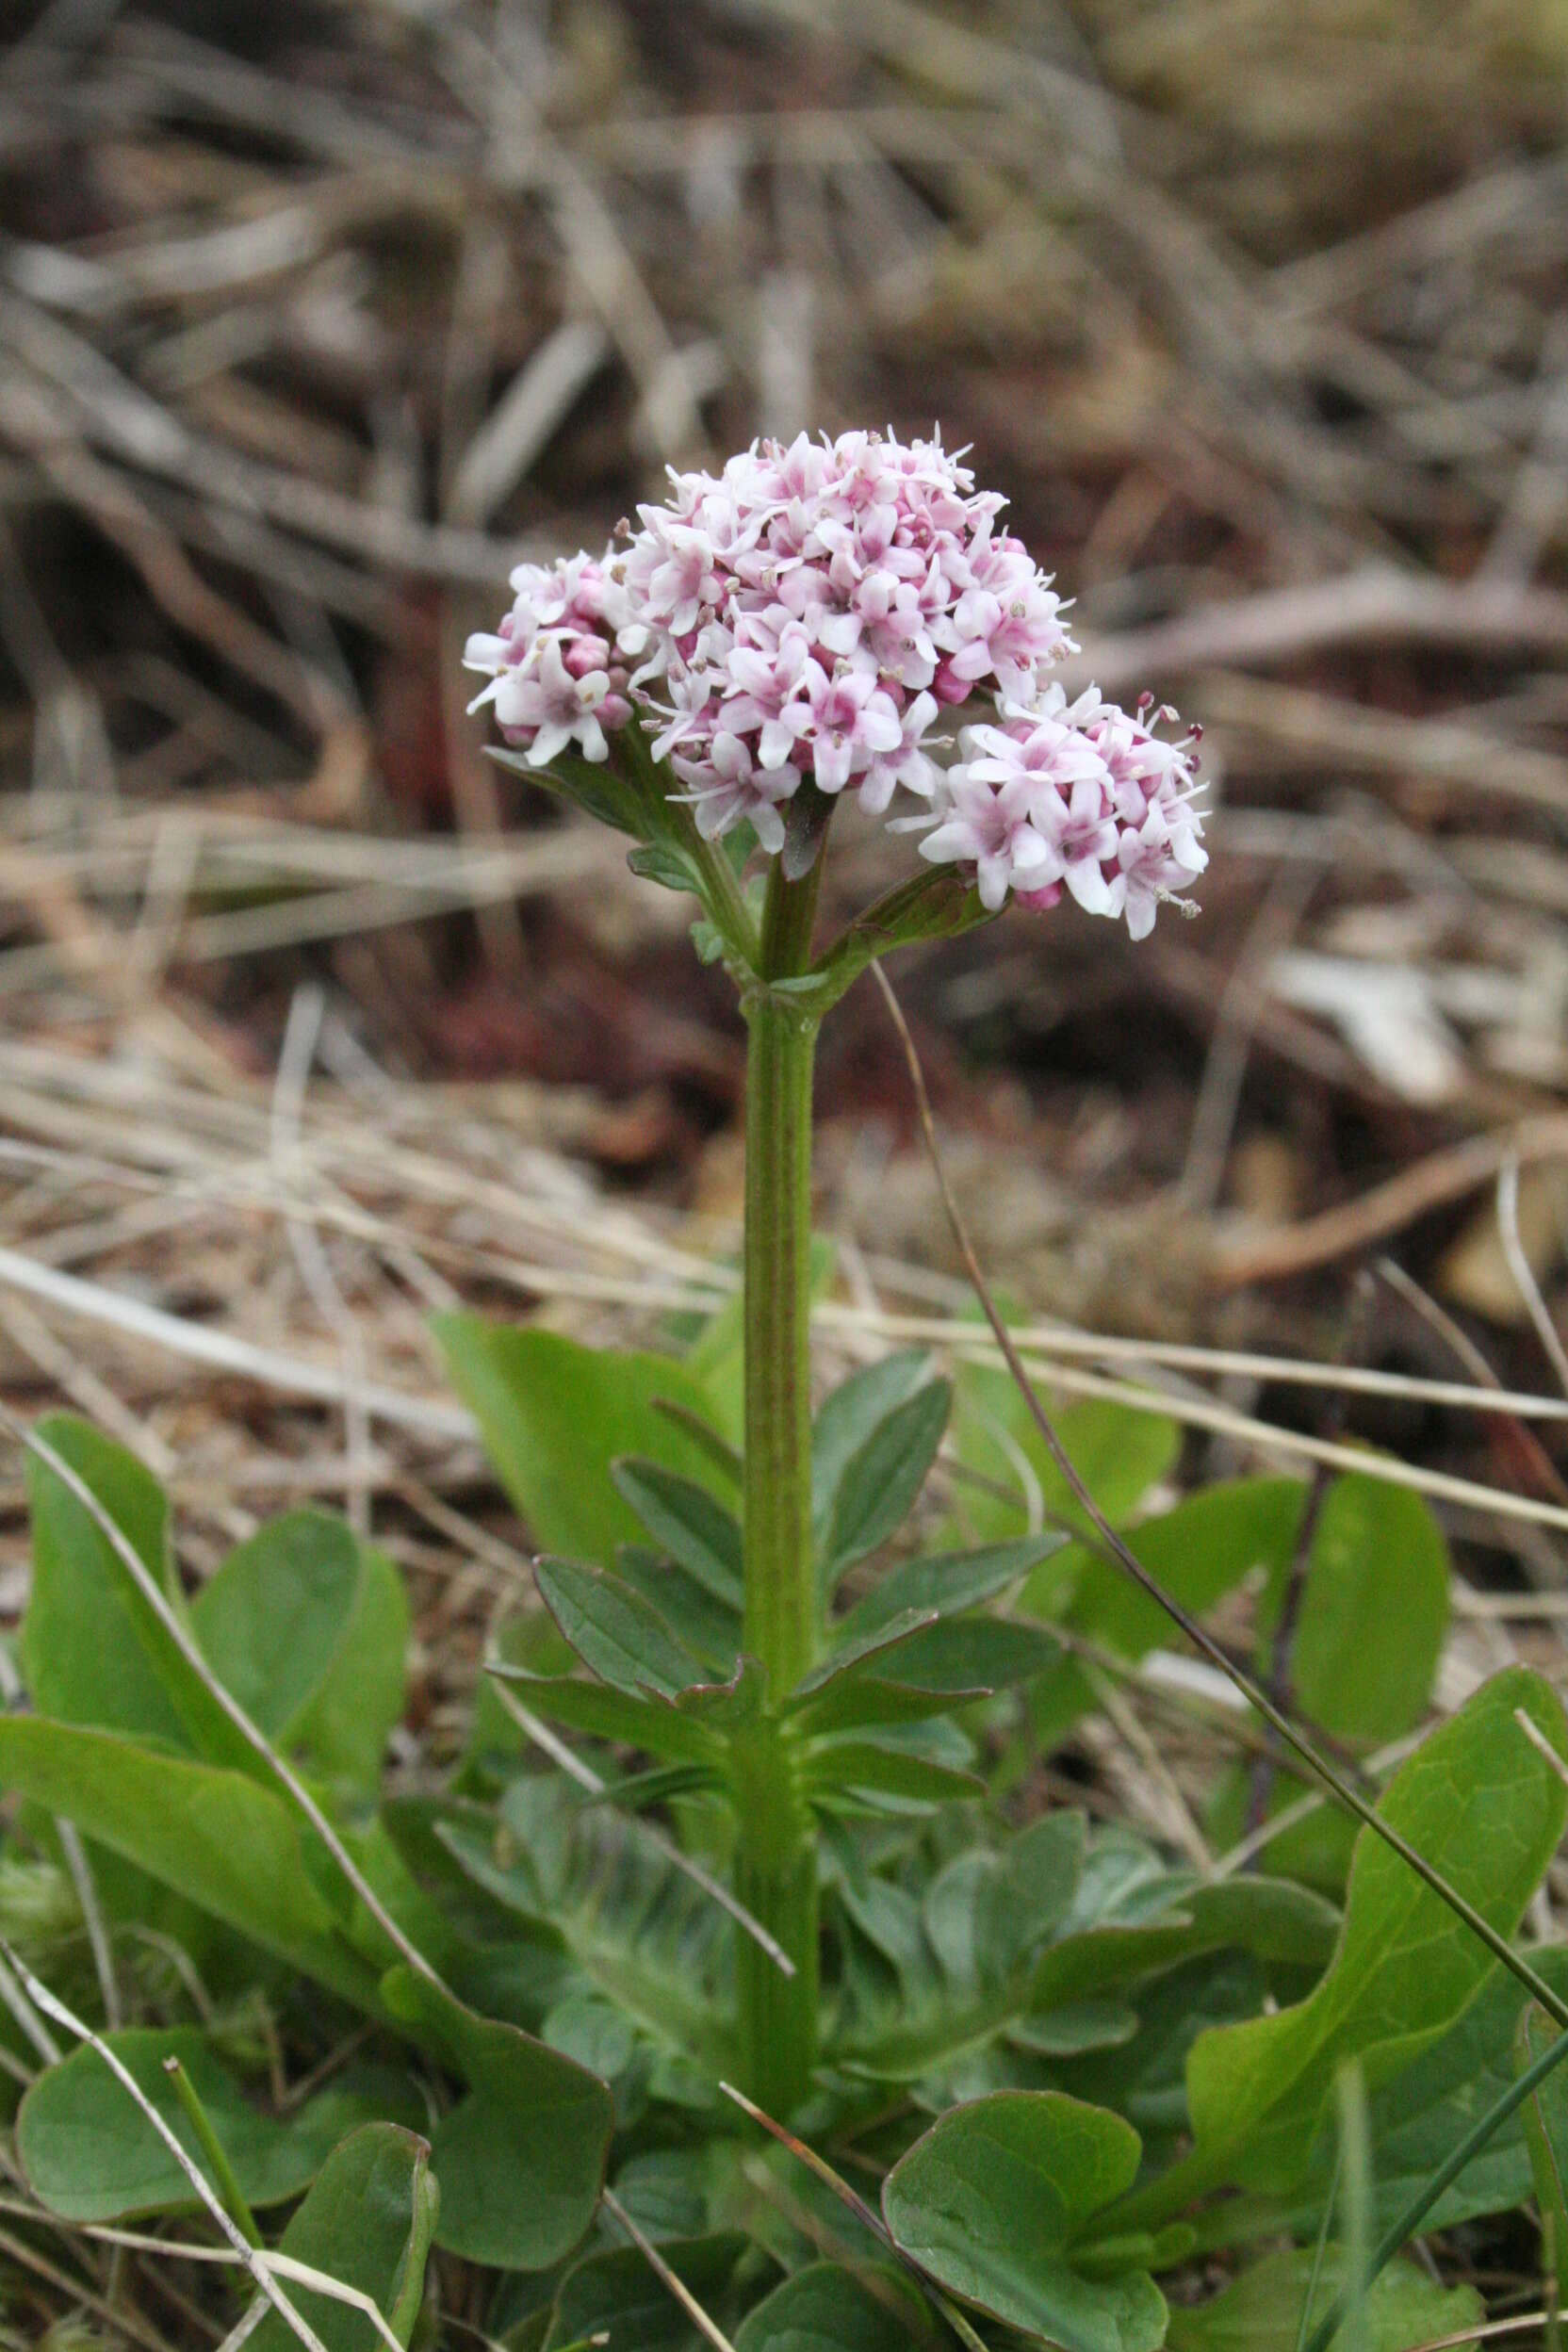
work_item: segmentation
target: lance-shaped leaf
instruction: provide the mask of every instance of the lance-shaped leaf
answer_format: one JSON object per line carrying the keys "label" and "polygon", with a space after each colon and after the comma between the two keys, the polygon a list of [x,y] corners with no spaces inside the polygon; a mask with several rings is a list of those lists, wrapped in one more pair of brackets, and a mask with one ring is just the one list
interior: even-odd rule
{"label": "lance-shaped leaf", "polygon": [[1046,1531],[967,1552],[928,1553],[890,1569],[869,1593],[830,1630],[834,1641],[850,1643],[892,1619],[912,1612],[932,1612],[946,1619],[992,1599],[1063,1548],[1068,1539],[1058,1530]]}
{"label": "lance-shaped leaf", "polygon": [[884,1420],[933,1380],[930,1355],[923,1348],[897,1351],[854,1372],[828,1394],[814,1419],[812,1437],[813,1519],[819,1552],[845,1470],[852,1458]]}
{"label": "lance-shaped leaf", "polygon": [[883,2213],[896,2244],[945,2290],[1006,2324],[1070,2352],[1154,2352],[1164,2343],[1168,2313],[1164,2299],[1148,2272],[1135,2267],[1110,2278],[1091,2275],[1073,2253],[1093,2215],[1132,2185],[1142,2146],[1133,2127],[1108,2112],[1054,2092],[1008,2092],[959,2105],[939,2120],[892,2168],[883,2186]]}
{"label": "lance-shaped leaf", "polygon": [[820,1574],[824,1591],[830,1592],[846,1569],[886,1542],[902,1523],[921,1492],[945,1429],[953,1391],[946,1381],[930,1380],[885,1416],[851,1453],[838,1480],[820,1547]]}
{"label": "lance-shaped leaf", "polygon": [[715,1600],[738,1610],[743,1595],[742,1531],[738,1520],[701,1485],[642,1458],[625,1458],[612,1462],[612,1474],[616,1489],[645,1529]]}
{"label": "lance-shaped leaf", "polygon": [[803,1778],[809,1794],[831,1797],[854,1791],[878,1792],[923,1805],[972,1800],[985,1794],[985,1784],[974,1775],[917,1754],[866,1740],[840,1739],[814,1743],[808,1753]]}
{"label": "lance-shaped leaf", "polygon": [[723,1679],[728,1679],[737,1668],[743,1623],[740,1607],[717,1598],[682,1566],[646,1546],[628,1544],[618,1547],[615,1565],[620,1577],[654,1608],[677,1637]]}
{"label": "lance-shaped leaf", "polygon": [[438,2244],[468,2260],[504,2269],[539,2270],[560,2260],[580,2240],[592,2219],[602,2186],[613,2117],[613,2101],[605,2084],[570,2059],[512,2026],[481,2017],[445,1990],[405,1967],[384,1978],[383,1993],[394,2012],[434,2037],[468,2085],[468,2094],[440,2117],[433,2132],[435,2170],[443,2185]]}
{"label": "lance-shaped leaf", "polygon": [[[1340,2067],[1354,2059],[1374,2092],[1451,2027],[1479,1990],[1495,1963],[1464,1921],[1373,1832],[1364,1828],[1357,1840],[1340,1939],[1329,1972],[1307,2000],[1277,2014],[1203,2034],[1187,2060],[1187,2091],[1196,2139],[1194,2163],[1203,2175],[1264,2190],[1287,2191],[1306,2169]],[[1568,1725],[1560,1701],[1538,1675],[1513,1669],[1485,1685],[1403,1765],[1383,1797],[1381,1814],[1497,1931],[1511,1935],[1563,1832],[1568,1798],[1562,1777],[1514,1719],[1522,1709],[1558,1756],[1568,1754]]]}
{"label": "lance-shaped leaf", "polygon": [[649,1698],[575,1676],[539,1676],[494,1664],[489,1671],[515,1690],[519,1703],[536,1715],[594,1738],[629,1746],[680,1764],[702,1766],[719,1762],[723,1750],[710,1730],[693,1715],[660,1698]]}
{"label": "lance-shaped leaf", "polygon": [[535,1561],[535,1575],[540,1592],[566,1642],[593,1673],[611,1687],[629,1693],[652,1691],[668,1699],[705,1677],[700,1662],[675,1635],[654,1609],[614,1574],[555,1556]]}
{"label": "lance-shaped leaf", "polygon": [[[126,2028],[103,2037],[198,2165],[205,2160],[164,2062],[176,2057],[203,2103],[247,2201],[258,2211],[296,2197],[309,2184],[338,2140],[358,2122],[392,2115],[412,2124],[423,2115],[423,2103],[412,2080],[385,2066],[349,2075],[285,2116],[270,2115],[252,2100],[198,2027]],[[70,2220],[98,2223],[201,2210],[189,2178],[95,2048],[84,2043],[39,2076],[23,2099],[17,2120],[17,2149],[32,2190],[50,2210]]]}

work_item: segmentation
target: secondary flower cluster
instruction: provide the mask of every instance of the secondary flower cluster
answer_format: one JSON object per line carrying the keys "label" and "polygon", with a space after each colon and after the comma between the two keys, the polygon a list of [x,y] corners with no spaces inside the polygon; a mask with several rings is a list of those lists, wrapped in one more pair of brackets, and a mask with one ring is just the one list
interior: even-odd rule
{"label": "secondary flower cluster", "polygon": [[[673,472],[669,501],[643,508],[624,547],[514,571],[514,604],[496,634],[471,637],[465,661],[490,678],[474,707],[492,701],[503,734],[543,767],[572,747],[598,762],[637,709],[709,839],[746,820],[768,854],[784,846],[786,808],[807,783],[829,796],[853,789],[870,814],[884,813],[899,785],[925,801],[923,856],[974,868],[986,906],[1054,904],[1064,886],[1091,912],[1125,915],[1135,937],[1149,929],[1158,901],[1190,883],[1205,863],[1192,806],[1195,736],[1170,743],[1092,692],[1070,706],[1045,674],[1071,646],[1056,596],[1020,541],[996,528],[1002,497],[974,489],[972,474],[939,444],[856,432],[830,442],[762,443],[727,462],[721,475]],[[933,758],[939,712],[983,693],[996,705],[997,723],[964,729],[960,762],[945,769]]]}

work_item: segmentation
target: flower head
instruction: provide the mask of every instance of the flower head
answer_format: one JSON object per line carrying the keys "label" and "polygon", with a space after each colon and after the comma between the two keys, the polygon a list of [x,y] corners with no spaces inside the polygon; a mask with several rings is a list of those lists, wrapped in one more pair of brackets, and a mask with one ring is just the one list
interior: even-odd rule
{"label": "flower head", "polygon": [[[1060,599],[1020,539],[998,528],[1003,505],[941,442],[856,431],[832,439],[758,442],[713,472],[672,472],[664,503],[642,506],[622,547],[514,571],[513,606],[495,633],[471,637],[465,662],[488,678],[474,706],[493,702],[501,729],[540,768],[568,753],[599,762],[612,756],[612,738],[641,710],[655,760],[668,763],[705,839],[748,821],[765,853],[784,848],[786,808],[806,780],[828,797],[854,792],[868,814],[884,816],[901,788],[928,805],[894,828],[923,828],[922,856],[972,873],[984,906],[1054,906],[1065,891],[1090,913],[1124,917],[1135,938],[1204,870],[1200,818],[1194,808],[1197,732],[1163,737],[1143,705],[1134,716],[1089,690],[1071,703],[1048,674],[1071,645]],[[939,763],[941,711],[984,695],[995,714],[961,730],[956,762]]]}

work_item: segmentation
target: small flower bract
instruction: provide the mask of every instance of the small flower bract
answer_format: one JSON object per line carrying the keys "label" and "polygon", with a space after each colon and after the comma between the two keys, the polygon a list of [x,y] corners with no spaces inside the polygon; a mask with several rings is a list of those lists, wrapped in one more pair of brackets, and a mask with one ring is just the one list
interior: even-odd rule
{"label": "small flower bract", "polygon": [[[643,506],[622,547],[514,571],[514,603],[495,634],[470,638],[466,664],[489,678],[474,707],[492,702],[504,737],[542,770],[566,754],[603,763],[636,713],[705,840],[747,823],[766,854],[784,848],[788,806],[805,787],[830,799],[853,791],[868,814],[884,815],[900,787],[923,805],[895,825],[923,829],[922,856],[973,874],[985,907],[1054,906],[1065,889],[1089,913],[1124,918],[1135,939],[1149,932],[1160,901],[1178,898],[1207,864],[1197,808],[1197,732],[1163,740],[1142,704],[1134,717],[1090,689],[1070,702],[1049,672],[1073,646],[1056,593],[1021,541],[998,528],[1002,496],[974,488],[972,473],[940,444],[857,430],[832,440],[758,443],[713,474],[672,472],[667,502]],[[960,729],[957,760],[942,764],[941,712],[983,698],[991,710]]]}

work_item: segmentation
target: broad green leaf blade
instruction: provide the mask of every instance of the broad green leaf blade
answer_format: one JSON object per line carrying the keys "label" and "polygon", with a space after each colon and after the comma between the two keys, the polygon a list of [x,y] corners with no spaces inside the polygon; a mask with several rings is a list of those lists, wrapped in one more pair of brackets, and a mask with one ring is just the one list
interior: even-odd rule
{"label": "broad green leaf blade", "polygon": [[[1293,1555],[1308,1492],[1304,1481],[1282,1478],[1260,1478],[1222,1482],[1204,1489],[1166,1512],[1139,1521],[1131,1541],[1138,1559],[1167,1592],[1191,1613],[1200,1616],[1257,1567],[1282,1576]],[[1173,1628],[1168,1615],[1119,1567],[1087,1545],[1073,1545],[1050,1563],[1034,1581],[1027,1599],[1045,1615],[1054,1615],[1057,1593],[1067,1592],[1066,1621],[1096,1642],[1134,1661],[1172,1640]]]}
{"label": "broad green leaf blade", "polygon": [[932,2331],[932,2317],[905,2275],[887,2264],[869,2264],[859,2271],[824,2261],[795,2273],[749,2311],[733,2337],[735,2352],[906,2352]]}
{"label": "broad green leaf blade", "polygon": [[596,1350],[547,1331],[497,1325],[466,1314],[436,1317],[435,1328],[454,1384],[476,1416],[500,1479],[541,1548],[609,1562],[620,1543],[640,1541],[640,1524],[610,1482],[610,1464],[624,1454],[643,1455],[700,1482],[712,1472],[707,1456],[655,1401],[672,1401],[707,1419],[711,1417],[704,1388],[678,1361],[662,1355]]}
{"label": "broad green leaf blade", "polygon": [[[1275,2015],[1206,2033],[1195,2044],[1187,2065],[1188,2098],[1197,2145],[1194,2163],[1208,2176],[1267,2191],[1286,2192],[1305,2171],[1341,2066],[1355,2059],[1374,2091],[1455,2024],[1495,1964],[1480,1941],[1380,1838],[1364,1827],[1358,1837],[1340,1939],[1329,1973],[1307,2000]],[[1485,1685],[1405,1763],[1383,1796],[1382,1815],[1497,1930],[1511,1935],[1563,1832],[1568,1798],[1562,1779],[1513,1719],[1522,1708],[1558,1755],[1568,1754],[1568,1725],[1556,1694],[1534,1674],[1512,1669]]]}
{"label": "broad green leaf blade", "polygon": [[[637,2247],[620,2247],[588,2256],[570,2272],[560,2289],[546,2341],[547,2352],[592,2342],[601,2342],[603,2352],[682,2352],[695,2338],[690,2320]],[[661,2256],[706,2310],[719,2298],[747,2246],[739,2231],[727,2231],[691,2241],[667,2241],[660,2246]]]}
{"label": "broad green leaf blade", "polygon": [[902,1523],[920,1494],[946,1427],[953,1391],[945,1380],[929,1380],[881,1420],[850,1456],[838,1481],[821,1548],[821,1578],[825,1592],[830,1592],[845,1570],[886,1542]]}
{"label": "broad green leaf blade", "polygon": [[[1171,2309],[1168,2342],[1172,2352],[1298,2352],[1303,2338],[1301,2316],[1315,2261],[1314,2251],[1304,2249],[1267,2256],[1204,2305]],[[1450,2339],[1486,2317],[1483,2300],[1471,2286],[1446,2289],[1409,2261],[1396,2261],[1372,2282],[1357,2317],[1335,2335],[1332,2352],[1410,2352],[1410,2347]],[[1309,2321],[1324,2317],[1349,2278],[1342,2248],[1325,2248]]]}
{"label": "broad green leaf blade", "polygon": [[[278,2250],[368,2295],[376,2303],[399,2343],[407,2345],[422,2304],[426,2266],[441,2200],[428,2141],[389,2122],[368,2123],[342,2141],[323,2165],[314,2186],[283,2232]],[[329,2352],[379,2352],[384,2342],[367,2314],[323,2294],[286,2280],[288,2296]],[[262,2319],[250,2342],[261,2352],[297,2352],[298,2338],[282,2315],[274,2311]]]}
{"label": "broad green leaf blade", "polygon": [[[252,1772],[257,1760],[145,1596],[128,1566],[83,1504],[43,1462],[29,1453],[25,1467],[34,1529],[33,1583],[20,1647],[24,1673],[37,1708],[55,1719],[164,1740]],[[167,1501],[156,1482],[133,1455],[85,1422],[60,1414],[40,1424],[38,1433],[87,1485],[126,1539],[176,1614],[184,1609],[170,1562]]]}
{"label": "broad green leaf blade", "polygon": [[967,1553],[935,1552],[897,1565],[832,1629],[836,1640],[852,1641],[909,1611],[931,1611],[947,1618],[989,1601],[1062,1549],[1067,1540],[1058,1530],[1046,1531]]}
{"label": "broad green leaf blade", "polygon": [[644,1459],[625,1458],[612,1462],[611,1474],[618,1493],[646,1530],[710,1595],[727,1607],[740,1609],[743,1594],[742,1532],[738,1520],[702,1486]]}
{"label": "broad green leaf blade", "polygon": [[[271,2115],[254,2104],[197,2027],[127,2028],[104,2037],[189,2155],[204,2168],[205,2161],[163,2062],[176,2056],[205,2108],[247,2200],[257,2212],[296,2197],[307,2187],[336,2143],[356,2122],[389,2113],[412,2121],[423,2111],[413,2082],[384,2068],[335,2085],[284,2118]],[[40,2076],[24,2098],[17,2118],[17,2148],[32,2190],[51,2211],[72,2221],[101,2223],[200,2210],[188,2177],[95,2049],[83,2044]]]}
{"label": "broad green leaf blade", "polygon": [[493,1666],[490,1671],[515,1689],[521,1704],[539,1716],[596,1738],[629,1746],[677,1762],[699,1766],[713,1762],[721,1751],[707,1727],[669,1704],[572,1676],[535,1676],[519,1670]]}
{"label": "broad green leaf blade", "polygon": [[299,1754],[318,1775],[368,1790],[374,1787],[387,1740],[403,1707],[408,1612],[400,1576],[385,1556],[359,1543],[344,1520],[307,1509],[273,1520],[230,1555],[192,1602],[192,1627],[215,1673],[270,1740]]}
{"label": "broad green leaf blade", "polygon": [[1292,1674],[1297,1703],[1306,1719],[1343,1742],[1371,1748],[1397,1740],[1417,1726],[1429,1706],[1449,1619],[1449,1560],[1443,1531],[1422,1495],[1363,1475],[1336,1479],[1327,1493],[1314,1537],[1292,1651]]}
{"label": "broad green leaf blade", "polygon": [[893,1353],[852,1373],[827,1396],[814,1419],[812,1438],[813,1522],[819,1554],[848,1463],[882,1421],[932,1380],[931,1359],[926,1349],[913,1348]]}
{"label": "broad green leaf blade", "polygon": [[113,1734],[20,1717],[0,1719],[0,1786],[26,1795],[210,1913],[360,2007],[377,2011],[376,1977],[347,1942],[341,1919],[316,1888],[297,1818],[283,1799],[245,1773],[152,1751]]}
{"label": "broad green leaf blade", "polygon": [[435,2170],[443,2187],[437,2243],[468,2260],[505,2269],[540,2270],[563,2259],[580,2241],[592,2219],[602,2188],[614,2108],[607,2086],[574,2062],[514,2027],[480,2017],[427,1980],[401,1967],[382,1981],[385,1999],[396,2014],[433,2034],[469,2086],[467,2096],[440,2117],[433,2133]]}
{"label": "broad green leaf blade", "polygon": [[883,2213],[898,2246],[946,2290],[1008,2325],[1070,2352],[1155,2352],[1165,2340],[1168,2307],[1150,2276],[1136,2269],[1110,2278],[1089,2278],[1074,2265],[1071,2248],[1093,2215],[1130,2187],[1140,2161],[1139,2135],[1120,2117],[1056,2092],[1005,2092],[958,2106],[939,2120],[892,2168],[883,2186]]}
{"label": "broad green leaf blade", "polygon": [[612,1688],[630,1694],[650,1690],[667,1699],[704,1678],[702,1666],[643,1597],[610,1572],[552,1556],[535,1560],[535,1575],[539,1589],[563,1635],[591,1672]]}

